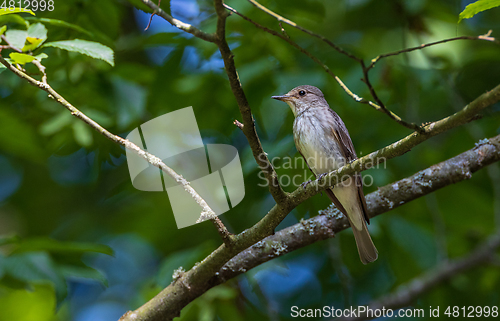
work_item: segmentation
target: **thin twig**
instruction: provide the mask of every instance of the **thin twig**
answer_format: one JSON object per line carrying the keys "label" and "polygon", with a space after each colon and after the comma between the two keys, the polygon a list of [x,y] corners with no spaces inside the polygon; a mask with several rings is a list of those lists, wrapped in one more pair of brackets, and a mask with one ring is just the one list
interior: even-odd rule
{"label": "thin twig", "polygon": [[500,41],[490,36],[493,30],[489,30],[489,32],[484,35],[476,36],[462,36],[450,38],[438,41],[425,44],[422,44],[418,46],[404,49],[380,55],[373,59],[372,59],[370,64],[367,68],[367,71],[374,67],[377,62],[384,58],[397,55],[404,53],[413,51],[418,50],[432,46],[448,42],[459,40],[483,40],[493,42],[500,45]]}
{"label": "thin twig", "polygon": [[46,69],[44,65],[42,65],[40,61],[36,59],[35,58],[32,62],[39,70],[41,72],[42,76],[42,82],[45,84],[47,84],[47,80]]}
{"label": "thin twig", "polygon": [[240,122],[238,120],[234,120],[233,124],[237,126],[240,130],[243,130],[244,125]]}
{"label": "thin twig", "polygon": [[[152,22],[153,16],[156,15],[157,11],[156,13],[156,9],[150,16],[150,18],[148,24],[144,30],[147,31],[149,28]],[[161,0],[158,0],[158,6],[159,8],[161,4]]]}
{"label": "thin twig", "polygon": [[286,37],[289,38],[290,38],[288,34],[287,35],[286,31],[283,26],[281,21],[279,21],[279,25],[281,29],[282,34]]}
{"label": "thin twig", "polygon": [[340,53],[360,63],[361,59],[350,53],[346,51],[325,37],[321,35],[315,33],[307,29],[302,27],[294,22],[272,11],[254,0],[247,0],[252,4],[259,9],[270,15],[278,20],[278,21],[283,22],[297,29],[302,31],[323,41]]}
{"label": "thin twig", "polygon": [[355,94],[343,83],[341,79],[332,72],[327,65],[323,64],[318,58],[296,43],[289,38],[256,22],[248,17],[240,13],[233,8],[225,4],[224,3],[224,7],[228,10],[234,13],[253,24],[258,28],[270,34],[278,37],[284,40],[297,49],[306,55],[311,59],[318,64],[331,76],[335,79],[348,95],[356,101],[361,103],[368,104],[372,103],[379,108],[379,106],[362,98]]}
{"label": "thin twig", "polygon": [[47,92],[50,97],[70,111],[72,115],[83,121],[91,127],[110,140],[121,145],[134,152],[154,166],[159,168],[171,177],[185,189],[202,209],[203,212],[207,213],[216,226],[219,233],[226,244],[230,245],[232,240],[232,236],[217,217],[215,213],[207,203],[191,186],[189,182],[171,168],[161,161],[161,159],[149,153],[130,141],[119,136],[115,135],[110,132],[76,108],[57,92],[46,82],[45,69],[44,67],[41,69],[44,81],[38,81],[12,65],[0,56],[0,62],[19,77],[27,81],[31,84]]}

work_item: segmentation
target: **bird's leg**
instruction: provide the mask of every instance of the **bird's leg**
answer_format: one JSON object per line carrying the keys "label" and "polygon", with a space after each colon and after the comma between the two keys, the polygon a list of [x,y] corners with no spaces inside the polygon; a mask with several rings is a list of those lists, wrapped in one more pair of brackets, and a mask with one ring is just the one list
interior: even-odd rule
{"label": "bird's leg", "polygon": [[[320,180],[329,173],[327,172],[321,174],[317,176],[316,175],[316,180]],[[308,184],[312,182],[312,180],[311,180],[301,183],[301,185],[304,189],[306,188]],[[322,196],[322,193],[321,194]]]}

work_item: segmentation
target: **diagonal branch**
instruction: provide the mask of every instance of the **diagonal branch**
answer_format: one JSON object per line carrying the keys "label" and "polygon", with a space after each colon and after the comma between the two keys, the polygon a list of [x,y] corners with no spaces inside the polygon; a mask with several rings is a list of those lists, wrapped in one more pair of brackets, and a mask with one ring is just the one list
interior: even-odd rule
{"label": "diagonal branch", "polygon": [[[0,62],[11,71],[19,77],[27,81],[31,84],[43,90],[48,93],[50,97],[70,111],[72,115],[81,120],[108,139],[123,146],[128,149],[134,152],[149,163],[165,172],[184,188],[191,196],[201,208],[203,213],[213,222],[226,244],[231,244],[232,236],[208,204],[191,186],[189,182],[171,168],[161,161],[161,159],[149,153],[130,141],[110,132],[76,108],[50,86],[46,81],[45,68],[39,69],[43,74],[41,81],[36,80],[6,61],[3,57],[0,56]],[[38,62],[37,67],[39,68],[44,67]]]}

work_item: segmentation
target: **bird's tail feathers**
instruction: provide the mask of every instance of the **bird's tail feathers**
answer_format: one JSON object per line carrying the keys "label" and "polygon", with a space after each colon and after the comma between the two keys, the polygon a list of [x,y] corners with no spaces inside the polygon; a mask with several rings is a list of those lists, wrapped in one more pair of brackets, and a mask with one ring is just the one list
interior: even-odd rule
{"label": "bird's tail feathers", "polygon": [[[353,232],[358,250],[359,255],[362,263],[365,264],[375,261],[378,257],[378,252],[370,236],[365,219],[365,215],[363,215],[361,205],[355,208],[356,213],[348,213],[344,207],[335,195],[331,189],[324,190],[327,195],[341,212],[345,214],[348,219]],[[359,223],[354,224],[350,216],[358,217],[357,222],[361,222],[361,227]],[[356,225],[361,228],[359,230]]]}
{"label": "bird's tail feathers", "polygon": [[358,230],[352,223],[351,225],[360,257],[362,263],[365,264],[375,261],[378,257],[378,252],[372,240],[370,235],[365,221],[363,219],[362,224],[362,229]]}

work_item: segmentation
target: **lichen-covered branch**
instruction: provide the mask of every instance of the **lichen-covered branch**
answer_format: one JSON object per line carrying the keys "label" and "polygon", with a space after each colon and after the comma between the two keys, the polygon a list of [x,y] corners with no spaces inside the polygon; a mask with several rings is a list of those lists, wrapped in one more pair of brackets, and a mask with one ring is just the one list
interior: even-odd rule
{"label": "lichen-covered branch", "polygon": [[[400,286],[396,291],[369,304],[368,308],[372,310],[390,309],[394,310],[409,306],[419,297],[436,286],[460,273],[484,264],[493,263],[495,253],[500,247],[500,233],[492,235],[484,244],[479,246],[469,254],[461,258],[444,262],[407,283]],[[359,321],[372,319],[365,314],[361,314],[356,317],[344,318],[338,318],[337,321]]]}
{"label": "lichen-covered branch", "polygon": [[[447,160],[420,171],[411,176],[379,188],[366,196],[369,217],[373,217],[389,211],[418,198],[434,192],[439,189],[471,178],[473,173],[495,162],[500,161],[500,134],[488,140],[481,141],[476,147]],[[263,263],[318,241],[333,237],[337,233],[349,227],[349,223],[345,216],[332,204],[329,208],[321,211],[319,215],[279,231],[257,243],[237,255],[222,267],[212,284],[216,285],[222,283]]]}

